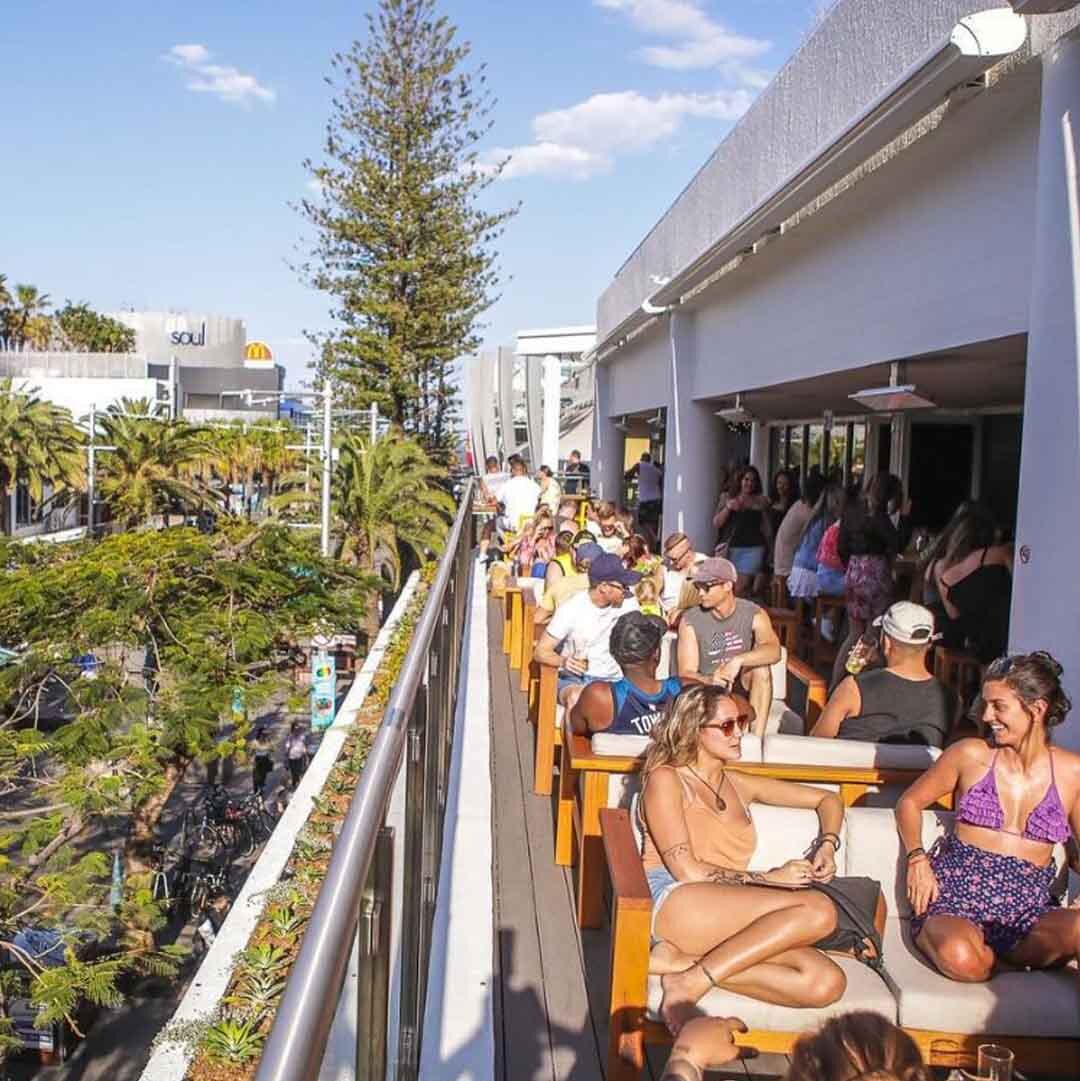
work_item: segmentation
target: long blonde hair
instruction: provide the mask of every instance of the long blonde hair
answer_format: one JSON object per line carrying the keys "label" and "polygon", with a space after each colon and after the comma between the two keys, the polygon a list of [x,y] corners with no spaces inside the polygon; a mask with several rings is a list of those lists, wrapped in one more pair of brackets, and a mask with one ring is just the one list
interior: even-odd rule
{"label": "long blonde hair", "polygon": [[643,769],[643,785],[653,770],[662,766],[678,767],[691,764],[696,760],[701,728],[713,718],[721,701],[734,702],[738,718],[745,717],[752,721],[754,712],[748,701],[717,686],[694,684],[683,688],[664,717],[654,726]]}

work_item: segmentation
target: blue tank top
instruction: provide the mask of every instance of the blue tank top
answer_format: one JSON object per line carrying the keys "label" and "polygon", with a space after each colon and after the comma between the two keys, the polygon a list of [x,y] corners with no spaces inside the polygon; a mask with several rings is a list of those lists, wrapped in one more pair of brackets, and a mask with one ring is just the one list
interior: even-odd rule
{"label": "blue tank top", "polygon": [[654,726],[662,717],[668,705],[678,694],[682,687],[681,680],[675,676],[662,681],[660,691],[654,695],[650,695],[625,678],[610,684],[614,707],[614,717],[612,725],[604,731],[611,734],[648,735]]}

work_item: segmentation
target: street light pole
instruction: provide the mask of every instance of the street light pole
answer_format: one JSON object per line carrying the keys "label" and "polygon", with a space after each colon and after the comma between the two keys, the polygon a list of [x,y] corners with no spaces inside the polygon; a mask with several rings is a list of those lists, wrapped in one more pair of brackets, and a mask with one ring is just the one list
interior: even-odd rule
{"label": "street light pole", "polygon": [[96,404],[92,402],[89,408],[89,435],[88,458],[88,522],[87,535],[93,540],[95,528],[96,470]]}
{"label": "street light pole", "polygon": [[328,378],[323,385],[323,457],[321,515],[321,550],[324,558],[328,558],[330,554],[330,516],[332,465],[332,388]]}

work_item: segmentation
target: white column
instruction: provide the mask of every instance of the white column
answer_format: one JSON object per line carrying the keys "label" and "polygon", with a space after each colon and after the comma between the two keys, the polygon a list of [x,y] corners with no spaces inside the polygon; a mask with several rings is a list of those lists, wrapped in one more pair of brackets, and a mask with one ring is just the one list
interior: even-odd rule
{"label": "white column", "polygon": [[610,371],[607,365],[598,362],[595,366],[595,400],[590,485],[593,494],[605,499],[620,501],[622,481],[625,437],[615,426],[615,418],[609,416],[610,400]]}
{"label": "white column", "polygon": [[750,457],[749,464],[756,468],[762,479],[763,484],[767,490],[769,483],[769,427],[755,420],[751,425],[750,444]]}
{"label": "white column", "polygon": [[671,404],[668,410],[666,432],[663,519],[663,533],[685,532],[699,551],[712,552],[715,533],[711,521],[717,498],[717,467],[722,457],[721,421],[715,415],[715,406],[694,401],[690,397],[695,359],[692,325],[688,316],[677,311],[670,315],[671,362]]}
{"label": "white column", "polygon": [[542,444],[539,464],[547,464],[553,471],[558,472],[559,438],[561,407],[561,369],[559,357],[552,355],[543,357],[542,393],[543,397],[542,420]]}
{"label": "white column", "polygon": [[1080,535],[1080,421],[1080,220],[1077,181],[1077,140],[1080,135],[1080,43],[1074,36],[1059,41],[1043,56],[1042,99],[1038,157],[1037,196],[1017,538],[1010,640],[1011,651],[1048,650],[1064,665],[1067,688],[1076,706],[1068,723],[1056,735],[1061,744],[1080,748],[1080,607],[1077,603],[1077,539]]}

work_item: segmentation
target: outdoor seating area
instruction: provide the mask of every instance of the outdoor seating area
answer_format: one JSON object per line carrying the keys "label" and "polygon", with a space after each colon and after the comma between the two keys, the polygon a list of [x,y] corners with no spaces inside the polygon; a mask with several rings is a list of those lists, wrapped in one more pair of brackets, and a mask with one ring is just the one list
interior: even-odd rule
{"label": "outdoor seating area", "polygon": [[[1003,971],[985,983],[960,984],[934,971],[913,947],[909,928],[911,913],[901,872],[903,857],[892,808],[900,792],[941,756],[938,747],[813,738],[805,734],[825,703],[825,677],[785,650],[773,673],[782,720],[771,718],[763,738],[744,734],[742,758],[730,767],[737,772],[825,786],[839,794],[847,810],[837,861],[837,874],[874,877],[882,885],[884,964],[879,971],[848,957],[835,957],[848,981],[839,1000],[817,1009],[776,1006],[729,991],[712,990],[697,1005],[706,1016],[740,1016],[750,1028],[737,1041],[757,1054],[721,1076],[780,1075],[797,1035],[827,1018],[855,1008],[876,1010],[908,1031],[931,1066],[972,1068],[977,1045],[991,1041],[1009,1045],[1026,1076],[1080,1077],[1080,986],[1072,969],[1041,972]],[[641,858],[641,836],[632,809],[649,736],[575,733],[557,698],[553,668],[535,663],[532,648],[542,628],[533,624],[537,598],[528,579],[492,591],[492,684],[502,680],[520,703],[503,717],[493,696],[493,726],[513,725],[521,765],[522,796],[532,821],[545,823],[545,836],[528,836],[533,875],[549,860],[563,877],[576,929],[560,932],[580,936],[579,958],[592,1027],[608,1081],[657,1076],[672,1038],[658,1018],[660,979],[649,975],[652,900]],[[750,810],[760,839],[749,868],[758,871],[802,856],[818,829],[812,812],[755,805]],[[923,814],[923,844],[928,852],[952,820],[947,798]],[[938,662],[962,671],[962,665],[941,649]],[[1054,851],[1059,869],[1066,867],[1060,847]],[[664,650],[664,664],[672,655],[670,635]]]}

